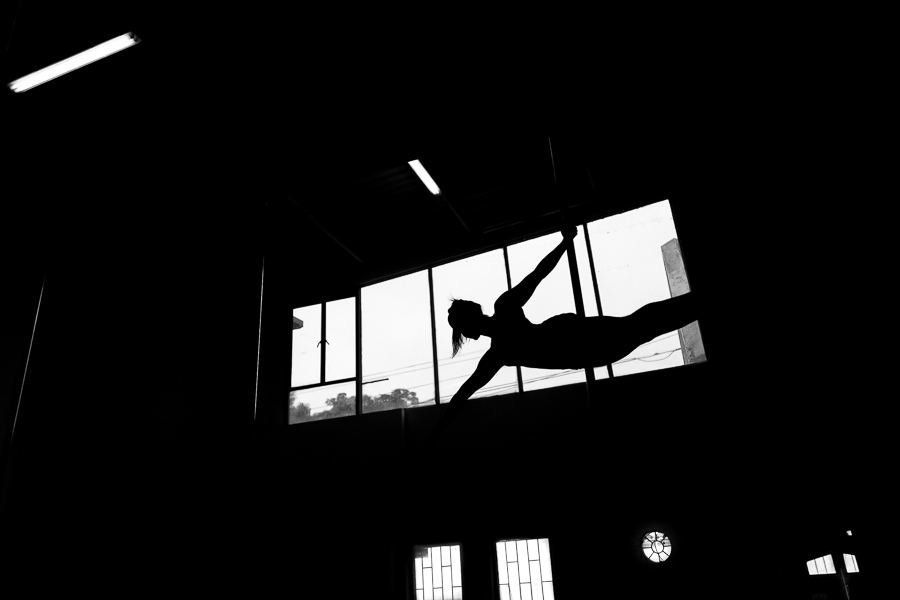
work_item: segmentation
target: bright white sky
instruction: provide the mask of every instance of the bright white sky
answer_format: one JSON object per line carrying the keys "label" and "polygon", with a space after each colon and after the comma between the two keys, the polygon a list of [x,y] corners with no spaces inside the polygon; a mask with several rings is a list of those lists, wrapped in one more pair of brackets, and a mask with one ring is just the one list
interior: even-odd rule
{"label": "bright white sky", "polygon": [[[431,405],[435,394],[432,355],[430,302],[427,269],[423,271],[370,286],[362,289],[363,391],[373,397],[402,387],[415,392],[421,401]],[[661,247],[676,236],[668,200],[587,224],[604,315],[625,316],[645,304],[670,297]],[[493,314],[493,302],[508,288],[502,249],[433,268],[440,394],[445,403],[474,370],[478,360],[490,346],[490,337],[467,342],[455,359],[451,359],[451,331],[446,319],[451,297],[479,302],[487,315]],[[326,381],[355,376],[354,298],[327,303]],[[293,314],[304,321],[303,329],[294,330],[292,388],[320,381],[321,305],[295,309]],[[527,318],[536,324],[559,313],[576,312],[567,259],[564,255],[552,273],[543,281],[524,309]],[[669,367],[683,364],[677,332],[672,332],[640,347],[612,368],[616,376]],[[519,283],[563,238],[558,232],[508,247],[512,285]],[[586,381],[583,371],[569,372],[522,368],[525,390]],[[583,227],[579,227],[576,251],[587,317],[597,315]],[[326,408],[324,401],[340,392],[355,395],[355,383],[349,383],[295,392],[292,400],[307,403],[315,413]],[[516,391],[516,369],[506,366],[474,398]],[[597,378],[607,377],[606,367],[594,370]]]}

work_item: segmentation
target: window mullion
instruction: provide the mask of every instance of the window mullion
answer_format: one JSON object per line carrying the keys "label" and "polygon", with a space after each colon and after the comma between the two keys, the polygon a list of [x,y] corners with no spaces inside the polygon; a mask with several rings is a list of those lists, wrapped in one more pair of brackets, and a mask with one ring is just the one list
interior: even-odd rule
{"label": "window mullion", "polygon": [[[573,296],[576,307],[576,312],[579,317],[585,318],[586,314],[581,289],[580,275],[578,269],[574,243],[574,239],[568,241],[566,248],[571,281],[572,282]],[[595,379],[592,365],[587,364],[584,369],[588,384],[593,383]]]}
{"label": "window mullion", "polygon": [[362,326],[361,287],[357,287],[356,290],[356,381],[356,415],[362,414],[363,397],[362,396]]}
{"label": "window mullion", "polygon": [[[507,246],[503,246],[503,254],[508,286],[507,290],[512,290],[510,265],[509,264]],[[524,391],[521,367],[517,365],[516,368],[518,387],[518,391],[520,394]]]}
{"label": "window mullion", "polygon": [[327,345],[326,338],[326,302],[323,301],[321,311],[321,324],[320,347],[320,383],[324,384],[326,380],[326,351],[325,346]]}
{"label": "window mullion", "polygon": [[[588,230],[587,224],[584,224],[583,227],[588,255],[590,269],[592,276],[592,282],[599,316],[604,317],[600,298],[598,282],[593,257],[592,246]],[[613,378],[613,371],[610,364],[606,365],[609,378]]]}
{"label": "window mullion", "polygon": [[439,381],[439,376],[437,352],[436,331],[436,322],[435,309],[434,292],[432,268],[428,267],[428,273],[429,291],[431,318],[432,341],[433,355],[434,387],[435,401],[435,405],[440,404]]}

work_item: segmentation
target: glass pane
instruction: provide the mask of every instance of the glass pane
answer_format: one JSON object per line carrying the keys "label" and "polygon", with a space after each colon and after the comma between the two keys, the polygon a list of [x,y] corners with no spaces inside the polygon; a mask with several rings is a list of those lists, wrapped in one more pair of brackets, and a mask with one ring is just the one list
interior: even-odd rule
{"label": "glass pane", "polygon": [[506,544],[503,542],[499,542],[495,545],[497,549],[498,571],[499,582],[504,585],[509,583],[506,565],[507,564],[506,549]]}
{"label": "glass pane", "polygon": [[429,599],[433,599],[433,593],[432,568],[423,568],[423,580],[425,593],[425,597]]}
{"label": "glass pane", "polygon": [[542,584],[543,590],[543,594],[544,600],[554,600],[555,598],[553,590],[552,582],[545,582]]}
{"label": "glass pane", "polygon": [[[440,391],[442,402],[447,402],[474,371],[479,360],[490,347],[490,337],[482,336],[477,340],[466,341],[455,358],[451,358],[452,352],[452,330],[447,321],[447,312],[453,299],[469,300],[480,304],[485,314],[492,316],[494,301],[508,289],[505,265],[502,250],[496,250],[434,268],[432,272],[433,277]],[[518,387],[515,367],[503,367],[489,383],[471,397],[477,398],[518,392]]]}
{"label": "glass pane", "polygon": [[441,549],[442,560],[441,563],[442,566],[451,566],[451,554],[449,546],[442,546]]}
{"label": "glass pane", "polygon": [[422,564],[422,559],[417,557],[414,561],[415,583],[415,589],[423,589]]}
{"label": "glass pane", "polygon": [[826,572],[830,574],[836,573],[833,561],[832,555],[829,554],[824,557],[825,567]]}
{"label": "glass pane", "polygon": [[417,600],[424,600],[424,592],[422,589],[418,589],[417,591],[416,589],[416,596]]}
{"label": "glass pane", "polygon": [[454,587],[453,590],[453,597],[452,595],[453,600],[462,600],[463,596],[462,595],[462,588],[460,587]]}
{"label": "glass pane", "polygon": [[356,405],[355,382],[323,386],[290,392],[289,423],[297,423],[348,416],[356,414]]}
{"label": "glass pane", "polygon": [[427,554],[423,559],[423,566],[429,568],[433,567],[432,566],[432,557],[433,549],[428,547]]}
{"label": "glass pane", "polygon": [[534,599],[537,600],[543,600],[543,595],[542,591],[539,561],[535,560],[533,561],[529,561],[529,565],[531,573],[531,577]]}
{"label": "glass pane", "polygon": [[[539,324],[554,316],[565,313],[576,313],[575,304],[567,256],[564,253],[555,268],[539,285],[530,299],[523,308],[525,315],[532,323]],[[554,233],[510,246],[508,251],[511,279],[514,287],[533,271],[543,258],[562,242],[561,233]],[[523,386],[525,391],[585,382],[584,369],[550,370],[522,367]]]}
{"label": "glass pane", "polygon": [[452,585],[455,587],[461,586],[461,570],[460,547],[457,545],[451,547],[451,555],[452,577]]}
{"label": "glass pane", "polygon": [[443,588],[443,583],[442,579],[443,573],[442,568],[439,563],[440,553],[440,549],[436,547],[434,558],[433,556],[434,562],[433,563],[434,565],[432,577],[433,577],[433,586],[436,588]]}
{"label": "glass pane", "polygon": [[355,376],[356,368],[356,349],[355,298],[349,298],[326,303],[326,370],[326,382]]}
{"label": "glass pane", "polygon": [[430,301],[427,271],[422,271],[361,289],[362,315],[363,413],[434,403],[434,386]]}
{"label": "glass pane", "polygon": [[447,566],[448,567],[442,567],[442,571],[443,594],[444,598],[450,600],[452,596],[451,576],[451,567]]}
{"label": "glass pane", "polygon": [[597,367],[594,370],[595,381],[596,380],[606,379],[610,376],[606,367]]}
{"label": "glass pane", "polygon": [[546,538],[542,538],[538,540],[539,542],[539,548],[541,571],[543,581],[548,581],[552,580],[552,572],[550,560],[549,540]]}
{"label": "glass pane", "polygon": [[500,596],[501,600],[510,600],[510,596],[509,587],[507,584],[502,584],[500,587]]}
{"label": "glass pane", "polygon": [[520,584],[518,580],[518,570],[516,562],[507,563],[509,578],[510,590],[511,596],[513,600],[520,600],[521,596],[520,588]]}
{"label": "glass pane", "polygon": [[816,565],[815,564],[815,560],[809,560],[811,561],[807,561],[807,565],[808,569],[810,575],[816,575],[817,573]]}
{"label": "glass pane", "polygon": [[510,562],[516,562],[517,560],[516,545],[515,541],[508,541],[505,543],[506,547],[507,561]]}
{"label": "glass pane", "polygon": [[[669,272],[677,293],[679,285],[687,286],[687,277],[676,278],[671,264],[668,272],[664,259],[664,246],[677,239],[669,202],[664,201],[590,223],[588,228],[604,316],[620,317],[629,315],[644,305],[671,298]],[[621,375],[660,369],[685,364],[678,331],[663,332],[653,340],[643,344],[613,365],[614,375]],[[691,339],[699,343],[699,328],[691,334]]]}
{"label": "glass pane", "polygon": [[296,320],[302,321],[302,327],[292,330],[292,366],[291,387],[297,387],[310,384],[321,383],[321,350],[318,345],[321,339],[321,303],[310,306],[294,309],[293,314],[295,327],[299,324]]}
{"label": "glass pane", "polygon": [[528,560],[539,560],[539,555],[538,544],[537,539],[527,539]]}
{"label": "glass pane", "polygon": [[530,577],[528,561],[527,540],[520,540],[516,542],[517,548],[517,555],[519,559],[518,566],[519,564],[519,578],[520,582],[530,582]]}

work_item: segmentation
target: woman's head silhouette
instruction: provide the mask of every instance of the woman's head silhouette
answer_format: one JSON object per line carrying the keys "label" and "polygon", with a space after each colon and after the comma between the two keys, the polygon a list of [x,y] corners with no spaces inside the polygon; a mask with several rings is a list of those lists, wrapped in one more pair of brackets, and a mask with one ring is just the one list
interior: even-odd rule
{"label": "woman's head silhouette", "polygon": [[453,329],[452,339],[453,357],[458,353],[463,342],[463,337],[470,339],[479,339],[480,335],[478,331],[478,322],[483,316],[483,312],[480,305],[472,301],[457,299],[451,299],[452,303],[448,311],[448,322]]}

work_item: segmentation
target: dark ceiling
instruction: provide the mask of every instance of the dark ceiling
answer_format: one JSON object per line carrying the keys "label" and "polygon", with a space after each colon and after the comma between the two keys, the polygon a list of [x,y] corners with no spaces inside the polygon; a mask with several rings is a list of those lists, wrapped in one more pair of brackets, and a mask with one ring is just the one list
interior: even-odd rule
{"label": "dark ceiling", "polygon": [[[10,168],[42,186],[26,186],[41,214],[59,218],[61,236],[68,235],[73,222],[104,222],[132,231],[155,218],[164,223],[176,221],[179,214],[214,214],[232,205],[270,207],[281,233],[268,235],[266,243],[279,243],[306,276],[293,293],[298,303],[311,293],[310,279],[321,282],[315,293],[343,294],[343,289],[559,228],[561,205],[573,221],[610,214],[630,206],[671,197],[694,172],[710,170],[710,160],[724,160],[715,141],[725,136],[731,119],[724,91],[714,89],[697,61],[674,65],[670,57],[619,47],[614,60],[595,44],[555,51],[542,35],[429,26],[423,14],[421,32],[405,15],[344,15],[340,8],[287,9],[282,5],[165,11],[150,3],[96,3],[58,6],[27,1],[5,15],[12,29],[4,72],[7,82],[124,32],[135,32],[141,44],[22,94],[3,94],[13,121],[16,155]],[[444,192],[439,198],[429,193],[406,163],[419,158]],[[91,183],[91,198],[69,198],[72,180]],[[57,176],[47,177],[47,164],[55,165]]]}

